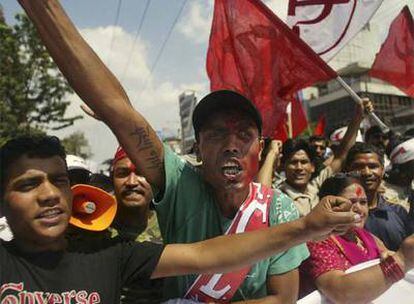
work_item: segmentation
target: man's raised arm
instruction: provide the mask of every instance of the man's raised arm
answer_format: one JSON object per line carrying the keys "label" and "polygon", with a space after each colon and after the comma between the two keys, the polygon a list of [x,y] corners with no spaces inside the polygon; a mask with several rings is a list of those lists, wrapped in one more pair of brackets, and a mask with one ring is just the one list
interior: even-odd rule
{"label": "man's raised arm", "polygon": [[43,42],[54,60],[74,90],[89,107],[108,125],[140,172],[151,184],[163,192],[165,182],[163,160],[163,147],[155,132],[142,115],[134,110],[127,96],[120,83],[104,64],[81,36],[57,0],[18,0],[36,27]]}
{"label": "man's raised arm", "polygon": [[371,101],[366,98],[362,98],[362,104],[356,104],[356,112],[353,118],[349,124],[346,132],[343,138],[340,143],[338,150],[330,166],[333,172],[338,172],[341,170],[346,158],[349,151],[352,147],[355,144],[360,125],[362,121],[364,116],[364,112],[368,114],[373,111],[373,106]]}

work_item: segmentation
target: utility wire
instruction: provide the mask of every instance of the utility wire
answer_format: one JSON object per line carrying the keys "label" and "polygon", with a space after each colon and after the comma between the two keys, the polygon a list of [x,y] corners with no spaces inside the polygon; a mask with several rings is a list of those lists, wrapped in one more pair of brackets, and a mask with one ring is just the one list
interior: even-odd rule
{"label": "utility wire", "polygon": [[149,82],[149,80],[153,73],[162,55],[166,45],[181,15],[188,0],[184,0],[182,3],[180,8],[173,22],[168,31],[166,38],[165,38],[153,64],[152,65],[148,76],[146,79],[145,83],[144,88],[141,92],[141,94],[147,90]]}
{"label": "utility wire", "polygon": [[166,45],[180,17],[187,2],[187,0],[184,0],[175,18],[173,23],[170,28],[166,37],[161,47],[153,64],[150,71],[150,75],[152,74],[156,67],[162,55]]}
{"label": "utility wire", "polygon": [[139,24],[133,40],[126,64],[124,67],[124,68],[121,75],[121,83],[129,67],[130,62],[135,48],[135,44],[139,36],[145,19],[148,9],[150,5],[151,0],[147,0],[145,6],[143,13],[141,17],[140,22]]}
{"label": "utility wire", "polygon": [[[120,12],[122,4],[122,0],[118,0],[118,2],[116,14],[115,18],[114,27],[115,27],[117,26],[119,22]],[[110,46],[109,51],[107,58],[108,64],[109,65],[111,53],[112,51],[115,38],[114,32],[115,30],[115,28],[112,31],[111,38]]]}

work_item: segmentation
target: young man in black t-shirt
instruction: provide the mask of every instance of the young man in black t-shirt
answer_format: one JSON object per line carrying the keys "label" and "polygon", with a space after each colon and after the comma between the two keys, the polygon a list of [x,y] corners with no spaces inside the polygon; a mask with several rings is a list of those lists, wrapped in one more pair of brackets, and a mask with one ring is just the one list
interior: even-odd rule
{"label": "young man in black t-shirt", "polygon": [[[211,273],[231,271],[301,243],[309,239],[324,236],[334,231],[343,231],[355,223],[354,213],[344,211],[350,209],[350,203],[335,197],[328,198],[306,218],[259,231],[229,236],[223,236],[201,242],[190,244],[175,244],[166,246],[149,243],[121,242],[117,240],[100,240],[88,247],[73,246],[65,238],[65,233],[71,212],[72,198],[64,152],[58,138],[46,136],[31,137],[27,136],[10,140],[0,150],[0,175],[1,215],[5,215],[15,237],[11,243],[0,242],[0,300],[4,303],[83,303],[119,303],[120,287],[137,285],[152,278],[207,272]],[[334,205],[338,210],[344,212],[331,212]]]}

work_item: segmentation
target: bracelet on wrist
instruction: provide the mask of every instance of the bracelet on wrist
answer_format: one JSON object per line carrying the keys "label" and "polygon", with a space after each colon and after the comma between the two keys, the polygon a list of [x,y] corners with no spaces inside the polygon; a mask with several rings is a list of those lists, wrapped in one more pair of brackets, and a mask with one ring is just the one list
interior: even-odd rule
{"label": "bracelet on wrist", "polygon": [[403,279],[405,275],[399,264],[396,262],[393,256],[388,256],[385,260],[381,261],[380,266],[383,273],[386,279],[390,281],[392,283],[398,282],[399,280]]}

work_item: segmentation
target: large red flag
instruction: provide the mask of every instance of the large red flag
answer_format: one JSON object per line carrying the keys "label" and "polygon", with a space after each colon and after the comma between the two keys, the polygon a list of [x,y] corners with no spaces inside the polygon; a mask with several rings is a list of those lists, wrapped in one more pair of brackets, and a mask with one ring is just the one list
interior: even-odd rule
{"label": "large red flag", "polygon": [[376,56],[374,63],[369,73],[370,76],[378,78],[388,82],[397,87],[410,96],[414,98],[414,22],[408,6],[405,6],[401,12],[393,22],[390,27],[389,33],[379,52]]}
{"label": "large red flag", "polygon": [[240,92],[253,101],[263,116],[263,132],[265,136],[273,136],[285,112],[287,104],[298,90],[311,85],[319,81],[326,81],[337,76],[335,72],[280,20],[259,0],[216,0],[207,58],[207,70],[211,83],[211,90],[228,89]]}

